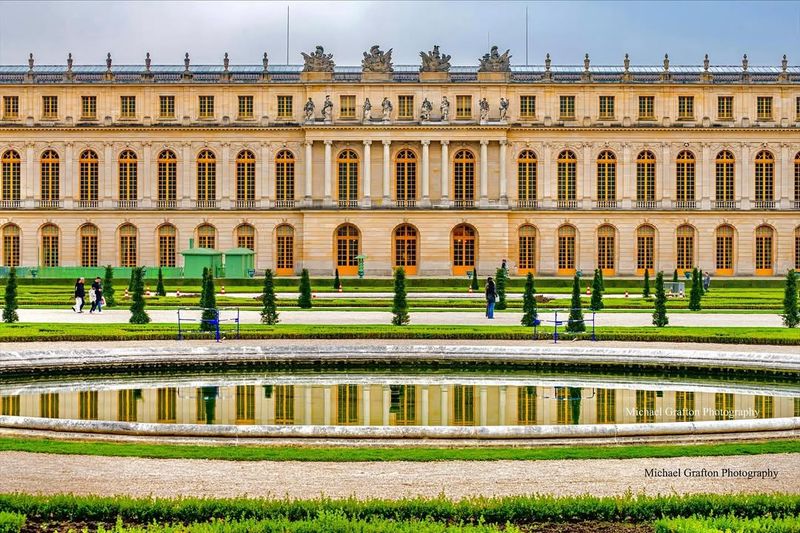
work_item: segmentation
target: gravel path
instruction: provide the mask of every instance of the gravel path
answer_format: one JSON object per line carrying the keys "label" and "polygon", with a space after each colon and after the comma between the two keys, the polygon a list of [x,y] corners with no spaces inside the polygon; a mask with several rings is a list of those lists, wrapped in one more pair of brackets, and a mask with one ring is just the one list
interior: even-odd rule
{"label": "gravel path", "polygon": [[[406,496],[434,497],[442,494],[457,499],[472,496],[499,496],[536,493],[558,495],[618,495],[628,491],[651,494],[787,492],[800,494],[800,454],[657,459],[538,461],[512,461],[372,462],[350,463],[313,462],[244,462],[200,460],[176,460],[36,454],[20,452],[2,452],[0,456],[0,493],[19,491],[46,494],[62,493],[170,497],[182,496],[213,497],[270,497],[310,498],[324,495],[335,498],[400,498]],[[756,478],[710,477],[708,473],[722,475],[725,469],[736,471],[775,471],[776,477],[769,479]],[[682,471],[680,478],[651,478],[644,472],[650,468]],[[705,472],[705,477],[685,477],[684,470]]]}

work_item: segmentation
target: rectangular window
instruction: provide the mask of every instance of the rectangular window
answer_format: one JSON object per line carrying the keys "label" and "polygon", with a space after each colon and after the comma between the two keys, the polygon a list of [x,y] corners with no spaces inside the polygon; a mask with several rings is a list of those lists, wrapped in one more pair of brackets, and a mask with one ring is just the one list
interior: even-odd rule
{"label": "rectangular window", "polygon": [[639,120],[655,120],[654,107],[654,96],[639,96]]}
{"label": "rectangular window", "polygon": [[160,98],[159,116],[163,119],[175,118],[175,96],[171,95],[161,95]]}
{"label": "rectangular window", "polygon": [[199,119],[210,119],[214,118],[214,96],[199,96]]}
{"label": "rectangular window", "polygon": [[402,119],[409,120],[413,119],[414,115],[414,99],[413,95],[399,95],[398,98],[398,119]]}
{"label": "rectangular window", "polygon": [[121,96],[121,118],[135,118],[136,114],[136,107],[135,96]]}
{"label": "rectangular window", "polygon": [[757,119],[761,121],[771,121],[773,117],[772,106],[772,102],[773,100],[771,96],[758,96],[757,99]]}
{"label": "rectangular window", "polygon": [[340,98],[340,118],[347,119],[356,119],[356,112],[355,95],[341,95]]}
{"label": "rectangular window", "polygon": [[3,120],[11,120],[19,118],[19,100],[18,96],[3,96]]}
{"label": "rectangular window", "polygon": [[58,119],[58,96],[42,96],[43,102],[42,119]]}
{"label": "rectangular window", "polygon": [[560,120],[575,120],[575,96],[560,96]]}
{"label": "rectangular window", "polygon": [[81,96],[81,120],[95,120],[97,117],[97,96]]}
{"label": "rectangular window", "polygon": [[694,120],[694,96],[678,96],[678,120]]}
{"label": "rectangular window", "polygon": [[614,105],[614,96],[599,96],[599,119],[613,119],[615,114]]}
{"label": "rectangular window", "polygon": [[254,118],[254,96],[244,95],[246,96],[238,96],[238,119],[250,119]]}
{"label": "rectangular window", "polygon": [[733,96],[718,96],[718,120],[733,120]]}
{"label": "rectangular window", "polygon": [[797,97],[796,98],[796,121],[800,121],[800,96],[799,96]]}
{"label": "rectangular window", "polygon": [[472,118],[472,99],[471,95],[456,95],[456,119],[466,120]]}
{"label": "rectangular window", "polygon": [[535,104],[536,100],[536,97],[532,95],[524,95],[520,97],[520,118],[524,118],[529,119],[535,118],[536,114],[536,108]]}
{"label": "rectangular window", "polygon": [[293,114],[292,103],[292,96],[283,96],[279,95],[277,98],[278,110],[277,114],[278,118],[291,118]]}

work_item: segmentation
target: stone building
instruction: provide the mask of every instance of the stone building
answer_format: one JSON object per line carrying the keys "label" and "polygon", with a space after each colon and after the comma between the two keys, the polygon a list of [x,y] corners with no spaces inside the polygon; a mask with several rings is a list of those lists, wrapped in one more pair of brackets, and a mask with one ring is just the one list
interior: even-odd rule
{"label": "stone building", "polygon": [[668,58],[658,66],[593,66],[588,56],[578,65],[515,66],[495,48],[472,67],[455,66],[437,49],[422,54],[423,66],[393,66],[390,53],[371,47],[360,67],[335,67],[332,56],[319,47],[300,65],[254,65],[232,65],[226,54],[222,65],[191,65],[188,53],[180,66],[133,65],[81,66],[38,66],[31,55],[27,66],[0,66],[0,265],[52,267],[111,265],[182,266],[180,251],[191,246],[224,249],[247,246],[256,252],[256,268],[271,268],[286,276],[307,268],[315,275],[356,274],[356,256],[366,256],[366,275],[386,275],[399,265],[415,276],[462,275],[474,267],[487,274],[507,258],[513,274],[567,275],[600,267],[607,275],[634,276],[645,271],[699,268],[724,276],[779,275],[800,263],[800,66],[751,67],[745,57],[738,66],[670,66]]}

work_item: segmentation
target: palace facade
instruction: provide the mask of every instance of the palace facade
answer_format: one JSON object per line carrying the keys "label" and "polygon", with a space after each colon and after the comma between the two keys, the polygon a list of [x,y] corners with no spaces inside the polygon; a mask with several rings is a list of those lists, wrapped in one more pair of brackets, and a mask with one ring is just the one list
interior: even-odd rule
{"label": "palace facade", "polygon": [[181,251],[191,246],[220,249],[253,248],[257,266],[293,276],[303,267],[318,275],[355,275],[358,256],[365,256],[366,275],[387,275],[399,265],[415,276],[463,275],[467,271],[491,272],[506,258],[513,274],[567,275],[600,267],[607,275],[634,276],[644,271],[701,269],[724,276],[779,275],[800,265],[800,66],[753,67],[744,59],[740,67],[670,67],[668,59],[656,67],[590,65],[588,55],[581,65],[510,66],[507,54],[487,53],[479,67],[451,67],[437,49],[423,56],[423,66],[392,66],[390,54],[373,48],[360,67],[335,67],[329,53],[305,54],[305,66],[255,65],[192,65],[187,55],[183,66],[138,65],[72,66],[35,66],[0,66],[0,265],[49,267],[113,265],[182,266]]}

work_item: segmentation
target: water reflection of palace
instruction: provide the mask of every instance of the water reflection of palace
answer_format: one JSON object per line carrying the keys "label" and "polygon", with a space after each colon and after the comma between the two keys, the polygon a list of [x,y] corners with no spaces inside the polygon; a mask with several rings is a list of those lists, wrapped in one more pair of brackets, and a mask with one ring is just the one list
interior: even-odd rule
{"label": "water reflection of palace", "polygon": [[496,425],[600,424],[745,419],[800,416],[800,398],[780,397],[734,393],[539,386],[469,385],[383,385],[379,384],[297,385],[246,385],[55,392],[1,396],[1,415],[73,419],[199,424],[356,425],[449,425],[453,426]]}

